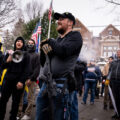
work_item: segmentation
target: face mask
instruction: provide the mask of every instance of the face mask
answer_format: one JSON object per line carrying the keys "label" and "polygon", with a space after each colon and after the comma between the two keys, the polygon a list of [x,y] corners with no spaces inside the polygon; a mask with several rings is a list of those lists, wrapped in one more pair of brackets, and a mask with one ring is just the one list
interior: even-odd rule
{"label": "face mask", "polygon": [[27,47],[29,48],[33,48],[35,46],[32,44],[28,44]]}
{"label": "face mask", "polygon": [[30,53],[31,52],[35,51],[35,46],[33,44],[29,44],[27,45],[27,49]]}

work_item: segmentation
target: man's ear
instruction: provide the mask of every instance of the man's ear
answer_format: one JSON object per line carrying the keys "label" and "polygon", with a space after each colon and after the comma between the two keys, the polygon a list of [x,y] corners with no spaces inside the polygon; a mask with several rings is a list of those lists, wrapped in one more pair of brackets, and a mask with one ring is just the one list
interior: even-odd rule
{"label": "man's ear", "polygon": [[70,25],[72,29],[73,27],[73,21],[69,20],[68,23],[69,27]]}

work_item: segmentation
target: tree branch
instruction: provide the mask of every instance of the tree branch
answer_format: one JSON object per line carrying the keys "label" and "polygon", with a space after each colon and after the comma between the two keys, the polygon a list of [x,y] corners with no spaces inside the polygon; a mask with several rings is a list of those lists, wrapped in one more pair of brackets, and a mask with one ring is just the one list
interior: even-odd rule
{"label": "tree branch", "polygon": [[17,7],[15,3],[15,0],[0,0],[0,28],[3,27],[8,24],[13,22],[16,18],[17,12]]}
{"label": "tree branch", "polygon": [[118,2],[113,1],[115,0],[105,0],[105,1],[113,4],[120,5],[120,3]]}

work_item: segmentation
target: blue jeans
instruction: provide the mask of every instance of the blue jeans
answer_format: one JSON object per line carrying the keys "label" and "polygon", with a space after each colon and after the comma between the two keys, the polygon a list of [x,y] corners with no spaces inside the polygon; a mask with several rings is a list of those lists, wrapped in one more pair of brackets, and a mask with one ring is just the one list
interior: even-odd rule
{"label": "blue jeans", "polygon": [[71,103],[70,112],[70,120],[78,120],[78,102],[77,95],[77,91],[72,91],[74,92],[70,93],[70,99]]}
{"label": "blue jeans", "polygon": [[[58,94],[57,92],[57,96],[53,99],[54,101],[54,107],[53,105],[54,111],[54,119],[57,120],[68,120],[69,116],[69,102],[68,104],[69,100],[69,94],[67,94],[61,97],[59,92]],[[49,110],[47,111],[45,111],[43,110],[49,106],[48,100],[49,101],[47,96],[42,96],[42,94],[45,88],[46,88],[46,84],[43,84],[37,98],[36,105],[36,119],[34,120],[49,120]]]}
{"label": "blue jeans", "polygon": [[84,88],[84,92],[83,99],[84,103],[86,103],[88,95],[88,92],[90,88],[91,90],[91,95],[90,102],[94,102],[95,94],[95,92],[96,80],[85,80]]}
{"label": "blue jeans", "polygon": [[27,93],[28,92],[24,91],[23,104],[28,104],[27,95]]}

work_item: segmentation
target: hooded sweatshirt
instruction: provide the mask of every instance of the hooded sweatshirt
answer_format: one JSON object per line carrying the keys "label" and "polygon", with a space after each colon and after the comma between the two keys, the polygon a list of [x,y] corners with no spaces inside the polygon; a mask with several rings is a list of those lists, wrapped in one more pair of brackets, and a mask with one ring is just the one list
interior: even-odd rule
{"label": "hooded sweatshirt", "polygon": [[[25,49],[25,42],[23,38],[22,37],[18,37],[15,41],[14,46],[14,52],[16,49],[16,43],[18,40],[22,40],[23,44],[23,48],[22,46],[21,51],[23,51],[23,52],[24,56],[22,61],[18,63],[16,63],[12,61],[8,63],[5,62],[2,66],[3,70],[5,68],[7,68],[7,72],[5,78],[7,80],[11,82],[15,82],[17,85],[17,82],[21,82],[21,83],[25,84],[25,82],[28,78],[29,72],[30,72],[29,70],[30,58],[27,52],[24,51]],[[8,54],[7,53],[6,57],[10,56]]]}
{"label": "hooded sweatshirt", "polygon": [[30,72],[29,77],[31,81],[36,81],[38,76],[39,76],[40,68],[40,57],[39,53],[36,53],[35,51],[36,49],[35,42],[36,41],[32,40],[34,42],[34,46],[31,46],[27,45],[27,50],[30,57]]}

